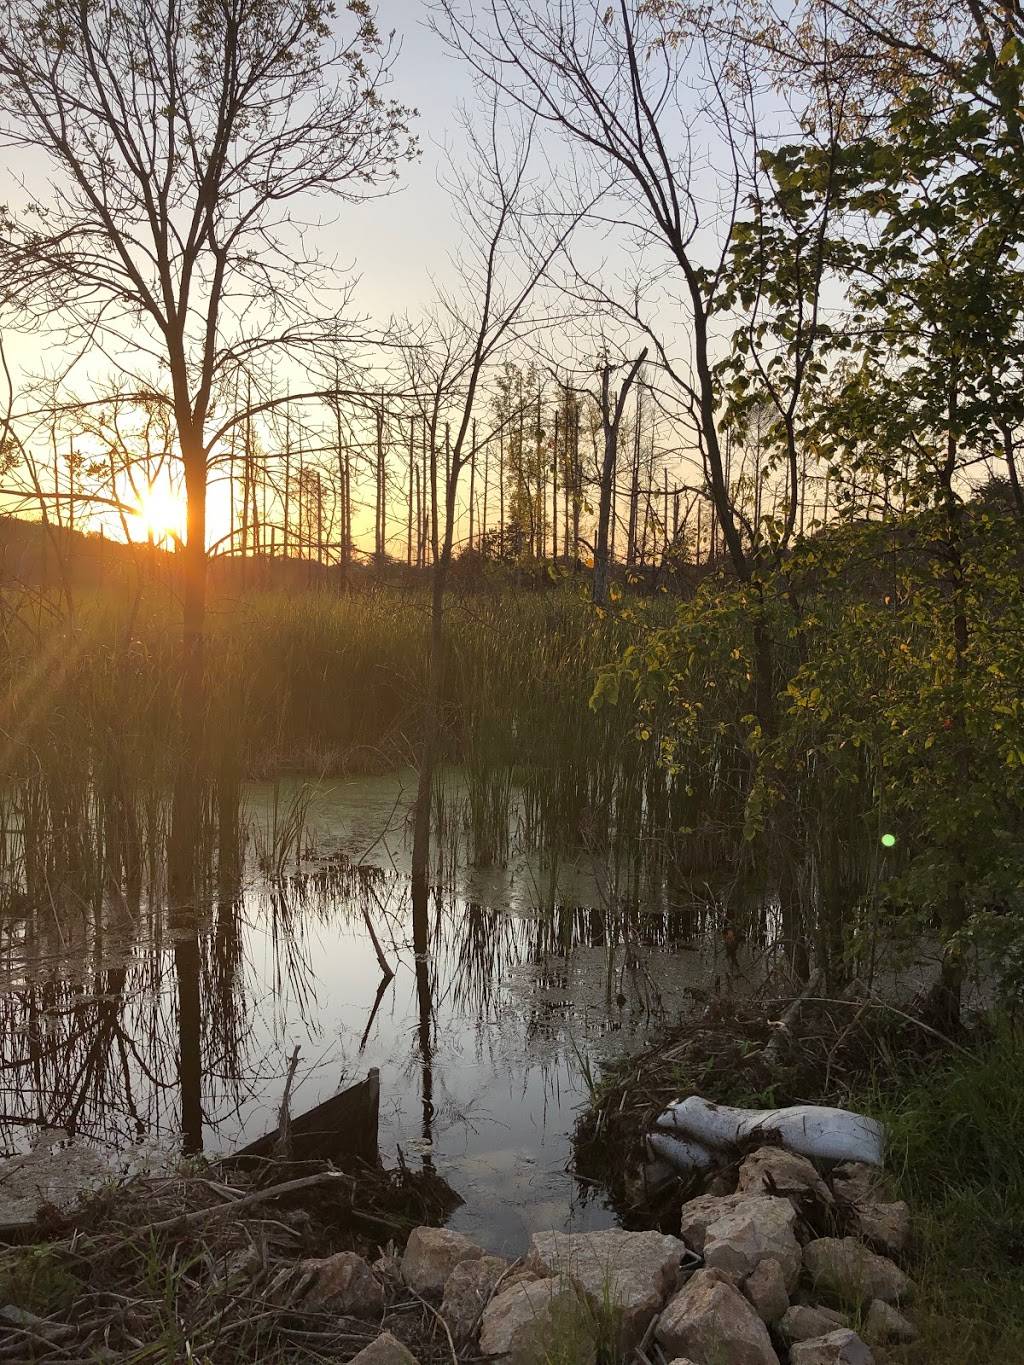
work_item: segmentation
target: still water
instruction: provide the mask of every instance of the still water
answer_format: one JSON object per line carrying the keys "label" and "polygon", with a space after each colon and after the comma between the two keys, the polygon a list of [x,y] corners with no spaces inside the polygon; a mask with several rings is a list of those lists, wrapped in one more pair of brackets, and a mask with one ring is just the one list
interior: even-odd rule
{"label": "still water", "polygon": [[[428,970],[416,970],[408,879],[410,775],[319,783],[254,785],[245,793],[250,851],[242,883],[192,916],[113,888],[100,905],[34,904],[0,927],[0,1142],[7,1153],[22,1150],[43,1130],[67,1129],[125,1171],[200,1146],[208,1154],[226,1153],[275,1128],[288,1057],[301,1050],[291,1109],[299,1113],[380,1068],[382,1156],[431,1162],[465,1200],[449,1221],[495,1250],[515,1254],[541,1228],[599,1229],[616,1221],[601,1192],[571,1173],[571,1130],[602,1060],[639,1046],[661,1025],[693,1008],[726,974],[718,934],[702,932],[703,912],[696,904],[674,903],[661,886],[626,904],[613,870],[592,855],[544,864],[523,853],[501,868],[467,868],[458,835],[458,782],[449,782],[448,870],[430,904]],[[259,870],[287,813],[304,791],[303,835],[277,877]],[[395,975],[382,976],[373,937]],[[738,980],[757,969],[740,957]]]}

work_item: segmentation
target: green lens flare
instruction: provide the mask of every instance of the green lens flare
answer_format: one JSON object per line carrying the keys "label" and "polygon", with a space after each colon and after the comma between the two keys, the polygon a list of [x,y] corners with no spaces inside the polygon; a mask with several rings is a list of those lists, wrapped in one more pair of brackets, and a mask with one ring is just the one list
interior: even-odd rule
{"label": "green lens flare", "polygon": [[881,836],[881,844],[887,848],[891,848],[895,846],[897,841],[896,836],[891,833],[886,833]]}

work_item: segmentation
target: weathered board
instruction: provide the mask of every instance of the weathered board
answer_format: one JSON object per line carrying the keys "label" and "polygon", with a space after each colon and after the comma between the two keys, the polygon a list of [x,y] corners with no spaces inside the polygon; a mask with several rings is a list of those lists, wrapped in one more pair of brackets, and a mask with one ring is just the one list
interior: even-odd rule
{"label": "weathered board", "polygon": [[[378,1160],[379,1071],[373,1067],[364,1080],[334,1095],[313,1108],[292,1118],[290,1122],[291,1159],[296,1161],[323,1160],[342,1162],[347,1158],[356,1158],[370,1164]],[[228,1160],[233,1162],[272,1157],[279,1137],[276,1129],[242,1148]]]}

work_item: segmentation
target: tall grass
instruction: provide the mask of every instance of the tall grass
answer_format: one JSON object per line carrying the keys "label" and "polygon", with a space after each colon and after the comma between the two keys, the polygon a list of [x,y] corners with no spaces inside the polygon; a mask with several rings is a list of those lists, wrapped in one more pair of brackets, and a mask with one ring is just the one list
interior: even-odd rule
{"label": "tall grass", "polygon": [[914,1315],[923,1335],[908,1357],[927,1365],[956,1365],[968,1358],[991,1365],[1017,1365],[1024,1357],[1024,1032],[1004,1021],[974,1055],[951,1053],[916,1076],[899,1075],[857,1101],[886,1121],[890,1130],[890,1157],[901,1191],[915,1213],[915,1244],[911,1269],[918,1286]]}
{"label": "tall grass", "polygon": [[[445,825],[441,854],[465,833],[471,859],[480,866],[506,863],[513,841],[556,859],[571,849],[631,863],[644,838],[656,849],[652,820],[662,818],[667,780],[650,745],[639,742],[628,706],[593,710],[589,703],[598,667],[628,644],[638,627],[599,617],[573,590],[483,595],[452,604],[445,675],[443,758],[461,768],[459,800],[439,791],[434,813]],[[9,625],[6,669],[0,672],[0,693],[9,739],[3,756],[5,827],[17,836],[23,860],[44,849],[48,865],[30,879],[36,889],[59,867],[77,869],[92,888],[109,878],[136,877],[167,823],[166,803],[177,761],[175,603],[156,594],[140,603],[106,593],[81,598],[71,628],[58,615]],[[207,650],[210,822],[207,853],[214,854],[215,824],[229,822],[244,777],[274,777],[288,770],[334,773],[382,771],[415,759],[425,671],[428,603],[424,594],[384,589],[342,596],[325,593],[270,594],[214,604]]]}

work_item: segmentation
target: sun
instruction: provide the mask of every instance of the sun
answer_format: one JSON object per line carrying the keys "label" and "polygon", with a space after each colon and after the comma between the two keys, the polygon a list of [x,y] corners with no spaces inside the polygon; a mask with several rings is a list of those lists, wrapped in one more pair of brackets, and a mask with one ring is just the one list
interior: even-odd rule
{"label": "sun", "polygon": [[159,545],[176,544],[183,539],[185,531],[185,507],[182,498],[168,484],[150,484],[139,497],[136,515],[148,539]]}

